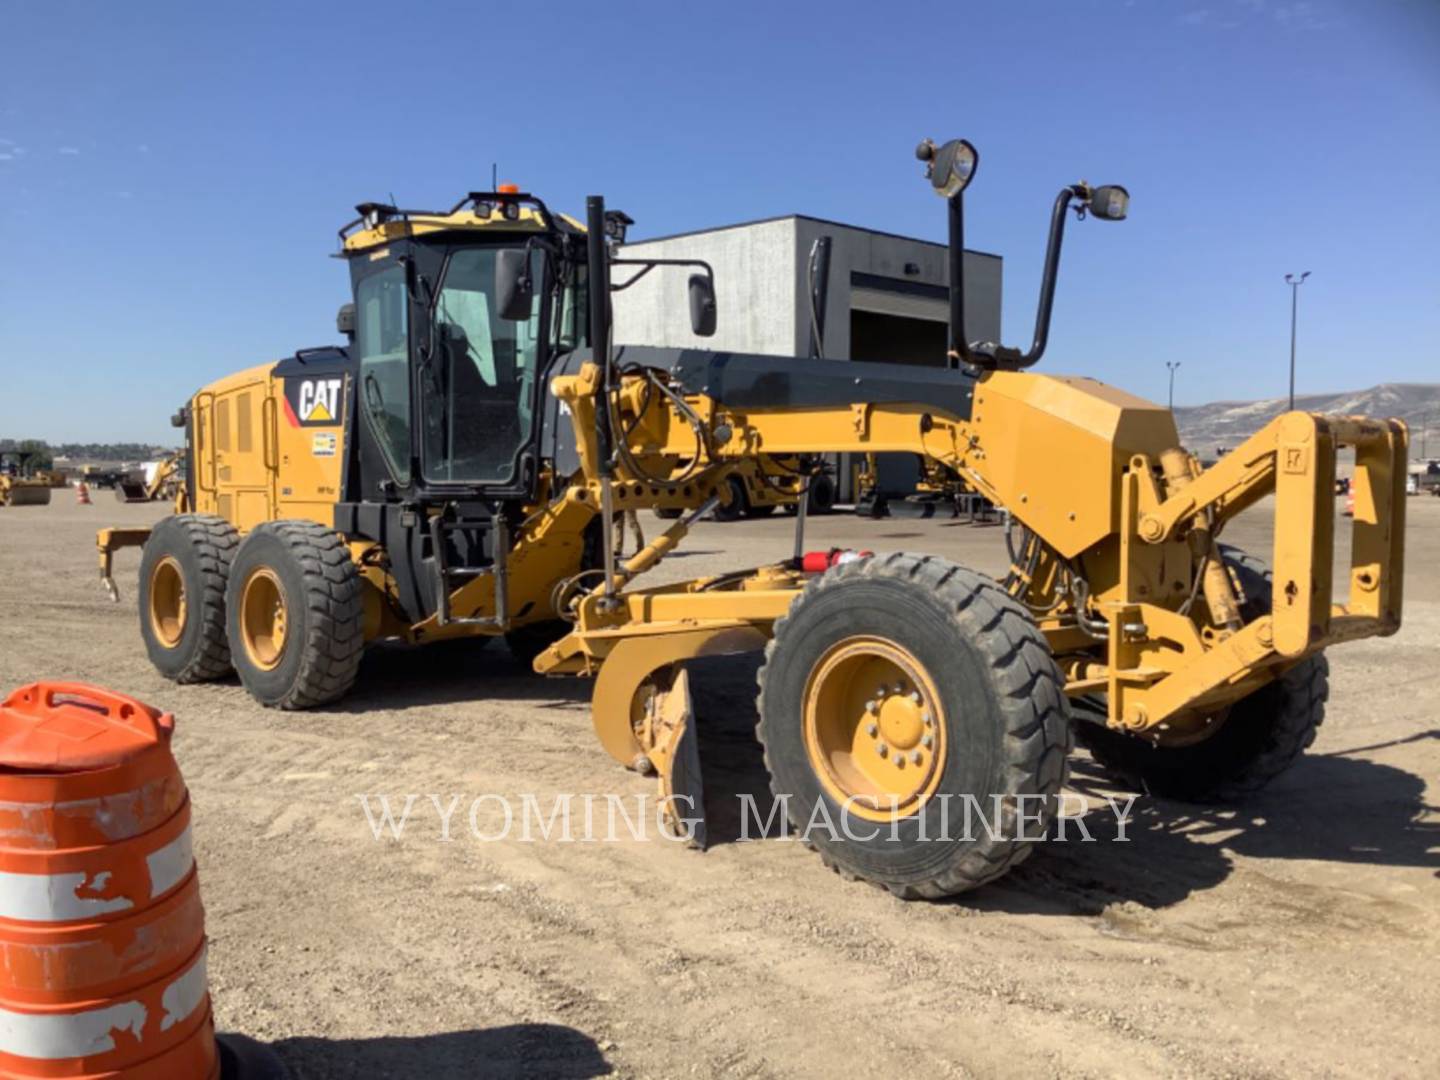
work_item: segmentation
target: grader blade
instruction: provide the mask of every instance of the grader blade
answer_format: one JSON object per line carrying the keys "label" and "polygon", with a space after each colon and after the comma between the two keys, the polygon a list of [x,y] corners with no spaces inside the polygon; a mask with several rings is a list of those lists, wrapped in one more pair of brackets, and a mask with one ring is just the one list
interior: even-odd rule
{"label": "grader blade", "polygon": [[704,813],[703,788],[697,735],[693,723],[694,715],[687,671],[682,665],[669,669],[668,684],[658,683],[650,700],[647,719],[650,748],[648,757],[656,766],[659,777],[659,795],[667,828],[676,836],[685,836],[691,845],[703,850],[707,842]]}

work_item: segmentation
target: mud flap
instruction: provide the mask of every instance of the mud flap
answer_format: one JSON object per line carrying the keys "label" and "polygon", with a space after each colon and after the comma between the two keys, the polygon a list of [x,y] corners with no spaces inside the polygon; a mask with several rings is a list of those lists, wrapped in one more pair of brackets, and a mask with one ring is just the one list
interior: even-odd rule
{"label": "mud flap", "polygon": [[685,836],[690,845],[702,850],[707,846],[701,765],[687,670],[680,664],[656,673],[653,680],[653,692],[647,704],[645,726],[642,739],[648,759],[655,765],[659,779],[659,791],[666,827],[676,836]]}

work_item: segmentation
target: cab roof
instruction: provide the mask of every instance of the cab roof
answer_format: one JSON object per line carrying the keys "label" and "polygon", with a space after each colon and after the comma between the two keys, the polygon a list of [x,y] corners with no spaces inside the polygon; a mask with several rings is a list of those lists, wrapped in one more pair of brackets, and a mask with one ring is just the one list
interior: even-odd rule
{"label": "cab roof", "polygon": [[553,231],[583,235],[586,229],[580,222],[564,214],[553,214],[537,197],[516,191],[472,192],[448,211],[405,210],[385,204],[363,203],[355,207],[359,217],[339,229],[342,254],[349,255],[383,246],[396,240],[445,232],[515,233],[530,234]]}

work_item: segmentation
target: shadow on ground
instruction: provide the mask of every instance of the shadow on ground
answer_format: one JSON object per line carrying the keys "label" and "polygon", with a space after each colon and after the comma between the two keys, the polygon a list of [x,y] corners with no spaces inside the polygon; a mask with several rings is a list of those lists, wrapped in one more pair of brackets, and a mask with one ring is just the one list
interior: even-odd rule
{"label": "shadow on ground", "polygon": [[342,700],[315,712],[361,713],[380,708],[395,709],[494,700],[530,701],[541,707],[569,708],[589,702],[594,680],[540,676],[514,659],[502,640],[476,637],[415,647],[388,643],[367,649],[356,684]]}
{"label": "shadow on ground", "polygon": [[271,1045],[289,1069],[293,1080],[343,1080],[391,1078],[395,1080],[507,1080],[511,1078],[560,1078],[578,1080],[611,1075],[613,1071],[593,1039],[570,1027],[548,1024],[519,1024],[492,1028],[425,1036],[361,1039],[289,1038]]}
{"label": "shadow on ground", "polygon": [[[1070,787],[1099,805],[1082,816],[1091,842],[1072,821],[1062,841],[1055,835],[1005,878],[952,901],[975,909],[1064,915],[1097,914],[1114,903],[1133,902],[1152,909],[1170,906],[1222,882],[1232,872],[1234,856],[1425,868],[1440,874],[1440,824],[1429,818],[1440,810],[1424,803],[1425,780],[1406,770],[1353,756],[1377,748],[1366,747],[1325,755],[1307,755],[1268,788],[1241,806],[1199,806],[1137,795],[1121,840],[1117,818],[1104,801],[1108,795],[1122,808],[1133,793],[1114,784],[1089,757],[1077,752],[1071,763]],[[755,678],[760,660],[748,655],[695,662],[690,669],[697,703],[711,847],[742,838],[742,815],[758,813],[761,823],[769,817],[774,802],[755,730]],[[1439,730],[1415,735],[1412,740],[1440,736]],[[743,796],[753,799],[754,811],[743,810]],[[748,823],[751,838],[759,832],[753,815]],[[1066,812],[1075,815],[1080,805],[1072,800]]]}

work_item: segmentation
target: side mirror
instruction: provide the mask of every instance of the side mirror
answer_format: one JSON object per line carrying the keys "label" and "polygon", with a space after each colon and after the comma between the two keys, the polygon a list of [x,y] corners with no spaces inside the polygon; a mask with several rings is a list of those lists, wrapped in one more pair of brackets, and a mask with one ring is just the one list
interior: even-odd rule
{"label": "side mirror", "polygon": [[340,306],[337,313],[336,320],[337,331],[348,339],[353,341],[355,334],[355,316],[356,310],[353,302],[346,302]]}
{"label": "side mirror", "polygon": [[707,337],[713,336],[716,330],[717,310],[712,280],[706,275],[696,274],[689,277],[689,302],[692,331],[696,336]]}
{"label": "side mirror", "polygon": [[973,178],[978,162],[978,152],[966,139],[956,139],[945,143],[937,149],[929,139],[924,141],[916,148],[916,158],[928,162],[927,174],[936,193],[948,199],[957,195],[965,189]]}
{"label": "side mirror", "polygon": [[497,254],[495,274],[497,299],[501,318],[510,321],[528,321],[532,313],[534,286],[530,271],[529,253],[527,249],[501,249]]}

